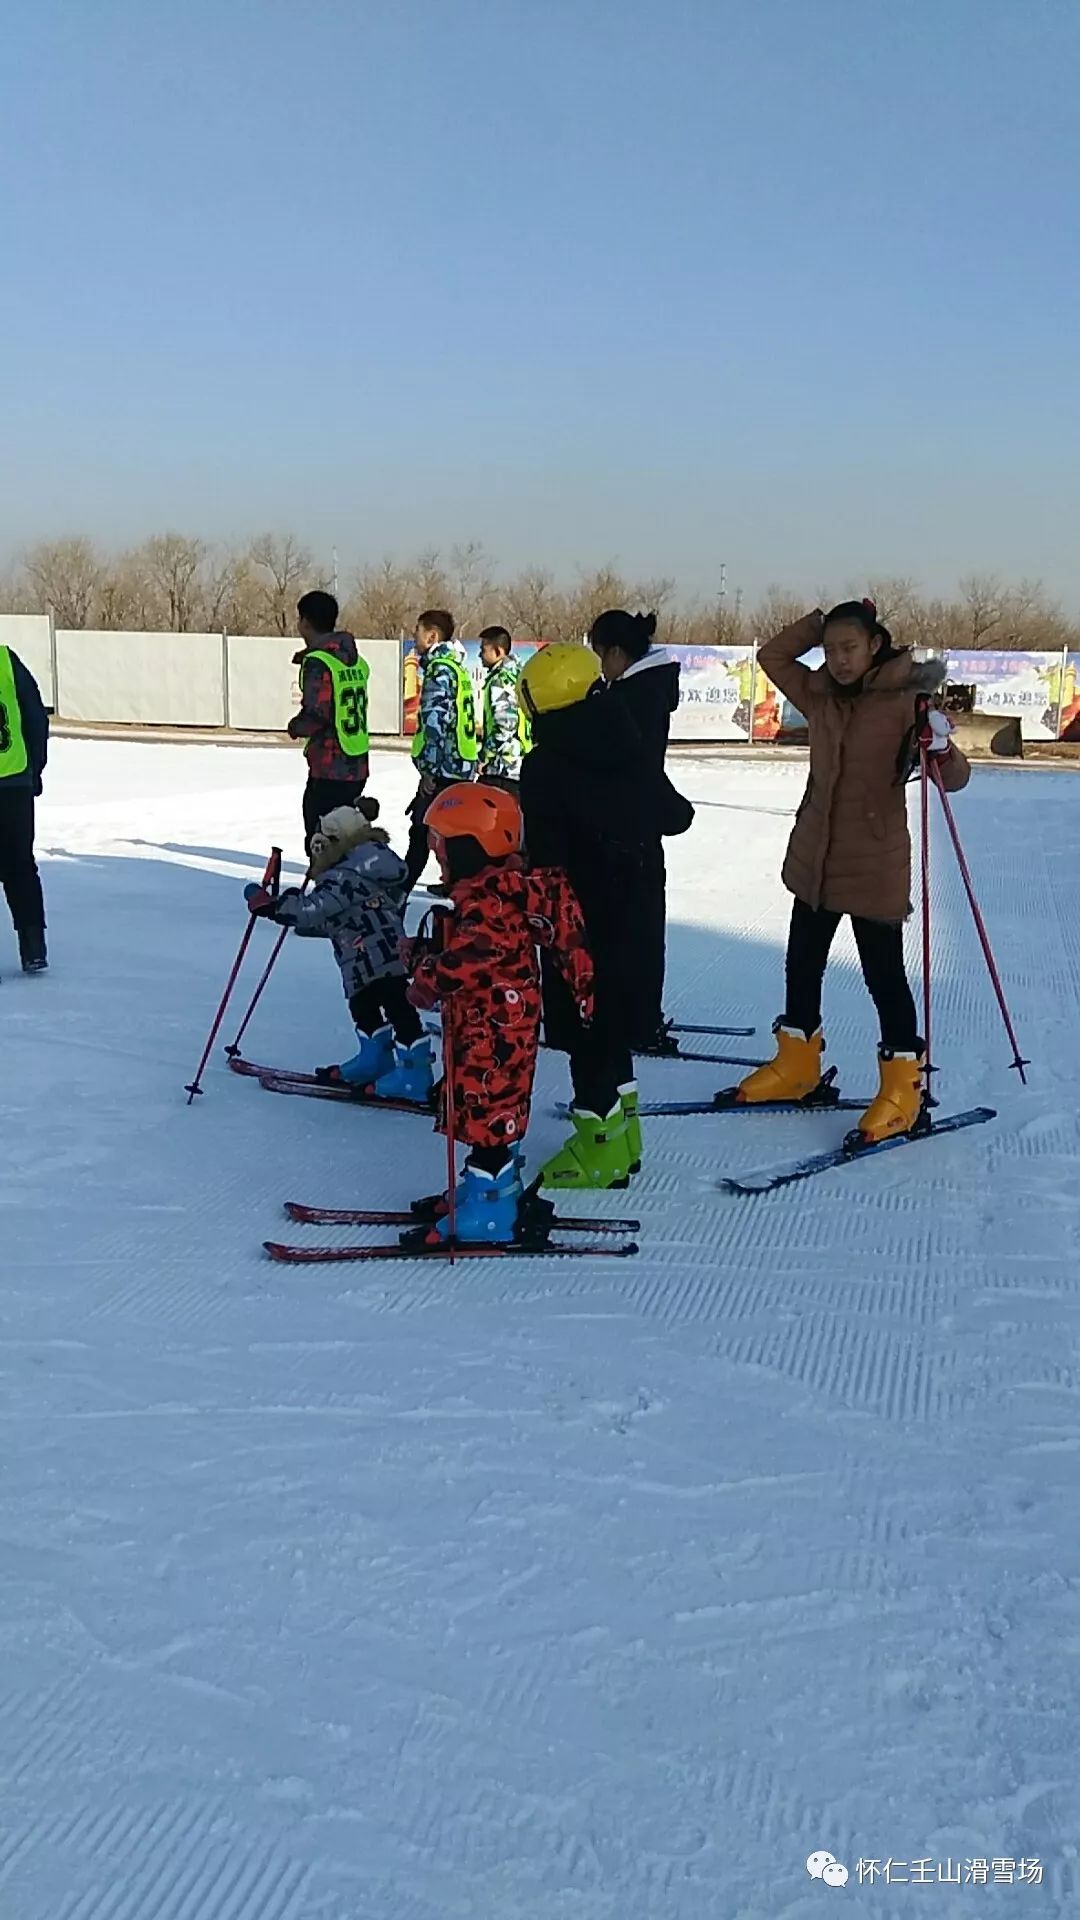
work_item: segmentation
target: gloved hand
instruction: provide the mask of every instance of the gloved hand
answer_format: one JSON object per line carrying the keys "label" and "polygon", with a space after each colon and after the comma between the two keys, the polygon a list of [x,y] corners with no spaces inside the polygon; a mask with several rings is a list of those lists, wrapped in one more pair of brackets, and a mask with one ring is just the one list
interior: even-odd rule
{"label": "gloved hand", "polygon": [[258,917],[274,918],[279,907],[285,900],[299,897],[299,889],[291,888],[276,896],[258,883],[249,883],[244,889],[244,896],[250,913]]}
{"label": "gloved hand", "polygon": [[413,980],[409,987],[406,996],[411,1005],[420,1010],[429,1011],[436,1009],[439,1004],[439,998],[428,983],[421,977]]}
{"label": "gloved hand", "polygon": [[928,752],[940,755],[950,751],[952,729],[947,716],[939,710],[931,709],[928,714],[928,726],[931,737],[927,744]]}

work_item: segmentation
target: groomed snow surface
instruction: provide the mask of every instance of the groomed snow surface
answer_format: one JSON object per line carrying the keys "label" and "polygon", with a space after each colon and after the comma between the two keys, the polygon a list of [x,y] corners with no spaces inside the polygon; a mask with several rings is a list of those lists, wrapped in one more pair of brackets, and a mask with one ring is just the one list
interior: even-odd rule
{"label": "groomed snow surface", "polygon": [[[717,1177],[837,1142],[844,1117],[708,1117],[648,1124],[645,1171],[627,1195],[597,1196],[577,1208],[641,1214],[638,1260],[284,1269],[262,1257],[264,1237],[335,1239],[285,1222],[282,1201],[394,1206],[441,1183],[445,1151],[424,1120],[272,1096],[214,1064],[194,1110],[183,1099],[245,920],[241,891],[276,840],[299,873],[301,767],[283,751],[57,741],[39,821],[54,968],[25,981],[0,930],[3,1313],[1,1906],[11,1920],[790,1920],[834,1907],[872,1916],[1075,1913],[1080,1662],[1078,1026],[1080,785],[1073,776],[983,769],[955,804],[1032,1072],[1027,1092],[1016,1082],[940,817],[934,835],[937,1054],[946,1106],[998,1105],[998,1123],[756,1199],[723,1196]],[[764,1052],[779,1000],[787,902],[776,877],[804,769],[688,759],[672,768],[699,808],[693,834],[671,846],[669,1011],[686,1020],[757,1024],[732,1052]],[[343,1057],[351,1032],[329,948],[291,940],[249,1036],[252,1057],[301,1068]],[[874,1022],[844,930],[827,986],[826,1032],[847,1093],[872,1088]],[[706,1097],[738,1069],[648,1062],[645,1097]],[[559,1140],[565,1063],[541,1056],[532,1158]],[[376,754],[372,782],[399,847],[412,776],[403,755]],[[911,1885],[911,1862],[988,1861],[988,1881]],[[823,1848],[850,1868],[846,1890],[809,1878],[804,1861]],[[252,986],[274,933],[258,927],[246,981]],[[882,1877],[859,1885],[858,1860],[878,1860]]]}

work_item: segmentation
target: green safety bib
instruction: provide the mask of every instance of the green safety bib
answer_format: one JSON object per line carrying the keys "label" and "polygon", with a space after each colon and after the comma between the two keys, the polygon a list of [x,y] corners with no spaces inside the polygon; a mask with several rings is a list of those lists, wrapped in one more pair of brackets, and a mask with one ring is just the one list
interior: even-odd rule
{"label": "green safety bib", "polygon": [[[518,717],[517,736],[523,753],[529,752],[531,745],[531,723],[520,698],[519,675],[515,687],[515,696],[518,706]],[[494,722],[490,679],[485,683],[484,698],[484,736],[486,741],[493,730]]]}
{"label": "green safety bib", "polygon": [[14,668],[10,651],[6,646],[0,646],[0,780],[20,775],[26,771],[29,759],[16,687]]}
{"label": "green safety bib", "polygon": [[[437,666],[449,665],[453,670],[456,682],[456,742],[459,758],[466,763],[475,762],[478,757],[479,745],[477,737],[473,683],[468,668],[462,663],[453,659],[436,661]],[[417,760],[424,750],[426,739],[423,727],[419,720],[412,748],[412,759]]]}
{"label": "green safety bib", "polygon": [[369,753],[368,710],[368,685],[370,670],[367,662],[358,658],[356,665],[348,666],[331,653],[314,650],[305,655],[305,660],[315,660],[325,667],[330,674],[333,688],[335,733],[342,753],[351,758],[361,757]]}

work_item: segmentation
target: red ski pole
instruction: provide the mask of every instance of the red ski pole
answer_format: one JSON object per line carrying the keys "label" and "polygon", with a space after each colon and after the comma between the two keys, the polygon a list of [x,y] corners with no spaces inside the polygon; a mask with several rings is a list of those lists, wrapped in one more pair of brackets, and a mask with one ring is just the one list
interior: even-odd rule
{"label": "red ski pole", "polygon": [[[254,916],[250,915],[245,930],[194,1079],[184,1087],[189,1096],[187,1104],[191,1106],[196,1096],[202,1092],[201,1079],[226,1011],[237,978],[253,934],[255,921]],[[282,850],[274,846],[267,864],[262,881],[263,888],[274,888],[280,877]]]}
{"label": "red ski pole", "polygon": [[447,997],[442,1009],[445,1125],[447,1148],[448,1178],[447,1200],[448,1206],[448,1248],[450,1264],[454,1264],[454,1245],[456,1233],[456,1092],[454,1063],[452,1001]]}
{"label": "red ski pole", "polygon": [[[257,986],[233,1043],[226,1046],[224,1050],[227,1057],[231,1059],[239,1056],[241,1051],[241,1042],[270,977],[290,928],[288,925],[282,927],[272,950],[264,972]],[[306,891],[311,876],[307,876],[304,881],[300,891]]]}
{"label": "red ski pole", "polygon": [[939,766],[931,759],[931,770],[942,805],[983,953],[1014,1056],[1010,1066],[1019,1072],[1022,1083],[1026,1085],[1025,1066],[1031,1063],[1022,1057],[982,915],[975,894],[973,882],[961,843],[949,800],[943,784]]}

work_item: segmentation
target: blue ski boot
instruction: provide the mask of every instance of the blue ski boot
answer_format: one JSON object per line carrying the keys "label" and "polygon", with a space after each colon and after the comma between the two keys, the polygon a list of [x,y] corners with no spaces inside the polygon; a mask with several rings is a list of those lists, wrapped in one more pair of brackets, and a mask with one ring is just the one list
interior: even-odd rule
{"label": "blue ski boot", "polygon": [[431,1103],[434,1081],[431,1039],[423,1037],[408,1047],[397,1045],[395,1049],[396,1063],[374,1083],[374,1096],[382,1098],[403,1099],[421,1104]]}
{"label": "blue ski boot", "polygon": [[391,1072],[395,1065],[395,1041],[392,1026],[386,1025],[369,1036],[357,1027],[358,1050],[352,1057],[339,1065],[316,1070],[316,1077],[322,1084],[354,1086],[370,1086],[383,1076]]}
{"label": "blue ski boot", "polygon": [[[456,1189],[454,1227],[455,1244],[514,1245],[522,1189],[519,1168],[511,1159],[498,1175],[493,1175],[475,1168],[466,1161],[461,1182]],[[412,1233],[426,1236],[427,1244],[434,1244],[436,1239],[447,1240],[450,1232],[450,1216],[447,1212],[430,1227],[414,1229]]]}
{"label": "blue ski boot", "polygon": [[[446,1190],[412,1201],[410,1211],[418,1221],[433,1223],[442,1219],[449,1211],[448,1196]],[[517,1143],[509,1148],[511,1166],[516,1173],[520,1190],[525,1160],[525,1151],[523,1143]],[[455,1208],[462,1206],[466,1191],[466,1183],[470,1170],[467,1162],[461,1178],[455,1184]]]}

